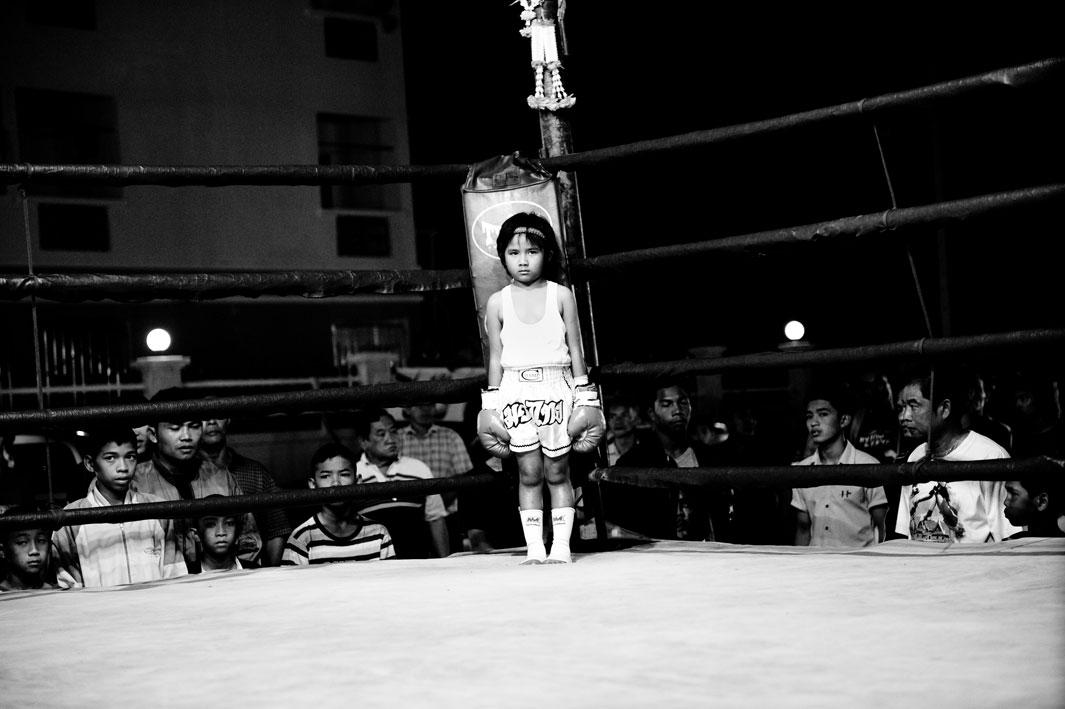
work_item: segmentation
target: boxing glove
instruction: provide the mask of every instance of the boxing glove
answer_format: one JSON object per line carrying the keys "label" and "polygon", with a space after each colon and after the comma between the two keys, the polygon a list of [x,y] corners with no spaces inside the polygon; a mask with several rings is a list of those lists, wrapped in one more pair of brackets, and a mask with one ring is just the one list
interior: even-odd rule
{"label": "boxing glove", "polygon": [[511,438],[506,429],[499,411],[499,404],[500,392],[496,390],[482,390],[482,408],[477,417],[477,433],[481,444],[490,455],[499,458],[507,458],[512,454],[509,445]]}
{"label": "boxing glove", "polygon": [[592,384],[576,386],[574,390],[574,403],[567,429],[572,442],[572,450],[577,453],[587,453],[595,450],[604,434],[606,423],[597,387]]}

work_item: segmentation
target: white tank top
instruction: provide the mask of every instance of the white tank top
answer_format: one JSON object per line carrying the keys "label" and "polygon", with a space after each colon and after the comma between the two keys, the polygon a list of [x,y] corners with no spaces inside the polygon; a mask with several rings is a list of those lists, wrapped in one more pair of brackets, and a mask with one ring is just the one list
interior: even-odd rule
{"label": "white tank top", "polygon": [[560,312],[558,296],[559,283],[547,281],[544,316],[536,323],[524,323],[517,317],[513,302],[513,288],[510,284],[501,290],[500,311],[502,318],[502,327],[500,335],[502,346],[500,366],[507,369],[513,369],[538,366],[570,365],[571,359],[566,340],[566,328]]}

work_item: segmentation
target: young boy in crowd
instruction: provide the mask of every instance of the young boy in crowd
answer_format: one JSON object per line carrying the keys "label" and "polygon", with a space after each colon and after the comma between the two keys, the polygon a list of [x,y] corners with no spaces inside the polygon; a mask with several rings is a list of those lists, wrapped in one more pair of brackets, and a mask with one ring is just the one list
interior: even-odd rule
{"label": "young boy in crowd", "polygon": [[[55,531],[52,540],[58,552],[60,566],[84,586],[112,586],[185,576],[187,569],[178,545],[173,520],[146,519],[129,521],[118,524],[101,523],[67,526]],[[155,502],[161,502],[161,498],[132,490],[130,486],[137,461],[137,443],[135,434],[128,428],[112,426],[101,428],[88,436],[83,460],[86,468],[96,476],[89,486],[87,496],[68,505],[64,509],[74,509]]]}
{"label": "young boy in crowd", "polygon": [[1009,538],[1014,539],[1024,537],[1065,537],[1065,507],[1061,483],[1051,479],[1032,478],[1006,481],[1005,486],[1004,515],[1009,523],[1018,527],[1027,527],[1026,531],[1015,533]]}
{"label": "young boy in crowd", "polygon": [[[197,553],[196,560],[200,570],[193,573],[260,568],[256,562],[241,560],[237,555],[239,550],[237,544],[241,532],[243,516],[238,513],[208,513],[198,517],[193,533],[193,541]],[[219,498],[225,497],[217,493],[202,499]]]}
{"label": "young boy in crowd", "polygon": [[[74,580],[65,574],[57,580],[51,552],[51,530],[42,526],[29,528],[5,530],[0,536],[0,592],[7,591],[69,588],[75,585]],[[27,507],[14,506],[6,509],[4,515],[26,514],[33,511]]]}
{"label": "young boy in crowd", "polygon": [[[791,505],[796,511],[796,531],[795,544],[801,546],[868,546],[884,541],[886,530],[885,519],[888,503],[883,487],[863,487],[847,485],[829,485],[793,489]],[[850,464],[879,464],[877,459],[855,448],[846,438],[845,433],[851,421],[852,409],[849,398],[843,392],[830,390],[814,394],[808,402],[805,416],[809,440],[815,447],[814,453],[793,465],[811,466]]]}
{"label": "young boy in crowd", "polygon": [[[382,525],[374,523],[359,515],[352,500],[342,500],[323,504],[321,511],[297,527],[289,538],[282,556],[282,565],[303,565],[351,561],[383,560],[394,557],[395,553],[388,530]],[[312,456],[308,487],[312,489],[323,489],[338,486],[354,485],[356,480],[355,463],[358,458],[351,450],[342,445],[330,443],[322,446]]]}

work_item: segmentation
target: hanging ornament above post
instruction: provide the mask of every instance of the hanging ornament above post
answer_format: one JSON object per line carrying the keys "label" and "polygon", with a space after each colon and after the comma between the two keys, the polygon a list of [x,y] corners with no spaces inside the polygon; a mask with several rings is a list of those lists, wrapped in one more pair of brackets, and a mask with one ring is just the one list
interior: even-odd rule
{"label": "hanging ornament above post", "polygon": [[533,109],[554,111],[572,106],[575,102],[575,96],[567,94],[563,86],[557,45],[556,24],[553,19],[547,19],[544,14],[543,0],[517,0],[522,6],[521,18],[526,25],[520,31],[521,35],[531,40],[532,67],[535,73],[535,93],[527,97],[527,104]]}

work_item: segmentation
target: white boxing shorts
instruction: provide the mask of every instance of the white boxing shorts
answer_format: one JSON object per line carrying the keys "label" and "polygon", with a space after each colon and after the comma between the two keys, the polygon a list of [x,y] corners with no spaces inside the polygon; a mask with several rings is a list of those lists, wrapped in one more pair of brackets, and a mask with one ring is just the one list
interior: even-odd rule
{"label": "white boxing shorts", "polygon": [[510,446],[511,451],[518,454],[529,452],[540,448],[547,457],[556,458],[570,453],[571,442],[567,428],[573,405],[573,387],[570,367],[561,365],[522,368],[518,369],[504,369],[500,385],[501,417],[505,427],[511,437]]}

